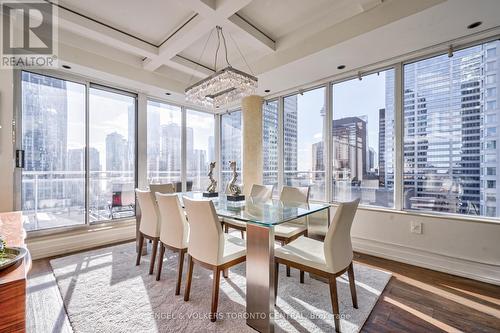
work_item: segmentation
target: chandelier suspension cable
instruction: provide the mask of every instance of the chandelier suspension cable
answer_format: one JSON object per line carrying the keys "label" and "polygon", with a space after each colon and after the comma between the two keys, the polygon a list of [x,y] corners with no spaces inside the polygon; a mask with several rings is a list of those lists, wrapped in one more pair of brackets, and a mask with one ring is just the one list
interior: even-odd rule
{"label": "chandelier suspension cable", "polygon": [[238,51],[240,55],[243,59],[246,65],[249,69],[252,75],[255,75],[248,63],[237,43],[230,32],[229,31],[229,35],[234,44],[235,44]]}
{"label": "chandelier suspension cable", "polygon": [[[212,29],[206,41],[205,42],[202,52],[199,57],[196,65],[195,68],[201,67],[201,60],[204,54],[209,41],[210,40],[214,30]],[[194,76],[194,71],[192,71],[189,81],[189,87],[192,83],[192,80]],[[216,70],[217,69],[213,70],[216,71]]]}
{"label": "chandelier suspension cable", "polygon": [[220,46],[220,35],[219,26],[216,26],[217,34],[217,40],[218,38],[217,46],[215,54],[215,59],[214,64],[215,72],[217,72],[217,64],[218,54]]}
{"label": "chandelier suspension cable", "polygon": [[226,62],[229,67],[232,67],[228,60],[228,56],[226,40],[222,29],[223,28],[219,27],[222,36],[223,42],[223,43],[225,51],[225,58]]}
{"label": "chandelier suspension cable", "polygon": [[[217,39],[217,43],[215,52],[214,67],[215,72],[207,77],[185,88],[186,100],[194,104],[204,107],[209,107],[215,110],[240,100],[244,97],[255,93],[258,85],[258,78],[245,72],[232,67],[229,62],[227,48],[227,42],[221,26],[216,26]],[[219,50],[224,53],[226,65],[222,69],[218,70]],[[241,50],[231,35],[231,37],[241,56],[244,60],[248,68],[252,71]],[[221,38],[223,44],[221,46]]]}

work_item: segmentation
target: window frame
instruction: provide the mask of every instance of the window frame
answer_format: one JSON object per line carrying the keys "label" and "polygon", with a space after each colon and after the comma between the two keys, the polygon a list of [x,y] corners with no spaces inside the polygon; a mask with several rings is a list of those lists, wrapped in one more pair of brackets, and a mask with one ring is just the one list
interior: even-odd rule
{"label": "window frame", "polygon": [[[13,128],[13,151],[22,150],[22,84],[22,73],[26,72],[74,83],[85,85],[85,148],[84,146],[85,154],[85,215],[84,224],[60,226],[42,229],[27,231],[27,238],[49,235],[76,230],[86,230],[93,229],[97,226],[107,227],[119,224],[124,224],[128,223],[137,216],[138,211],[135,207],[135,212],[134,216],[119,218],[108,220],[90,221],[89,214],[90,202],[89,198],[90,182],[90,157],[89,153],[90,149],[90,89],[93,88],[115,93],[126,95],[134,98],[135,106],[134,115],[135,125],[134,132],[135,157],[134,161],[135,165],[134,176],[135,187],[137,188],[139,180],[138,177],[138,166],[139,162],[138,153],[138,148],[139,136],[138,132],[139,108],[139,93],[131,89],[126,89],[103,81],[90,79],[77,75],[56,70],[32,69],[13,69],[14,89],[14,103]],[[22,173],[22,169],[15,167],[13,176],[14,180],[13,192],[14,200],[14,210],[21,210]]]}
{"label": "window frame", "polygon": [[[403,204],[404,200],[403,193],[404,142],[403,138],[404,132],[404,97],[403,90],[404,74],[403,69],[404,65],[439,56],[448,53],[449,42],[429,49],[421,50],[389,60],[355,69],[342,74],[333,76],[296,88],[270,95],[263,101],[278,101],[278,154],[278,188],[282,189],[284,178],[284,158],[283,153],[284,145],[283,118],[284,98],[303,92],[327,86],[325,106],[327,110],[329,138],[331,137],[332,129],[333,106],[330,100],[331,88],[333,84],[339,83],[394,68],[395,73],[394,96],[394,132],[395,136],[394,149],[394,208],[360,204],[359,209],[418,216],[423,216],[433,218],[444,218],[462,221],[482,223],[500,223],[500,219],[491,217],[426,211],[418,212],[404,209]],[[454,45],[454,51],[465,49],[479,45],[500,40],[500,35],[496,34],[490,37],[480,38],[460,44]],[[326,202],[336,205],[339,203],[331,199],[331,175],[326,175]],[[328,149],[327,172],[331,169],[332,165],[331,148]],[[325,144],[331,144],[331,140],[325,140]]]}
{"label": "window frame", "polygon": [[[217,162],[214,172],[218,176],[220,160],[219,155],[220,144],[218,139],[219,135],[218,135],[220,124],[218,119],[219,114],[191,106],[187,106],[182,104],[173,102],[162,98],[146,95],[145,98],[145,109],[142,115],[146,128],[146,132],[138,134],[146,143],[146,150],[145,154],[146,160],[138,162],[144,165],[145,173],[142,177],[148,187],[147,170],[147,103],[150,101],[173,106],[180,108],[181,116],[181,174],[180,178],[182,189],[182,191],[186,191],[187,187],[187,162],[186,158],[187,152],[187,139],[186,135],[187,121],[187,114],[188,110],[207,114],[214,116],[214,158]],[[220,177],[216,178],[220,180]]]}

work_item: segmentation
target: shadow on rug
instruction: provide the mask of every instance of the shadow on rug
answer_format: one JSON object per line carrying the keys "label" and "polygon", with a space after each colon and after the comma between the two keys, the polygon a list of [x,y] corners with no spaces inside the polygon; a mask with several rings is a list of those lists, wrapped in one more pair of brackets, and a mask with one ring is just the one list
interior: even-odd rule
{"label": "shadow on rug", "polygon": [[[232,268],[227,279],[221,278],[218,313],[220,318],[214,324],[207,319],[211,302],[212,272],[195,265],[190,300],[184,303],[183,296],[187,264],[184,265],[184,274],[180,296],[174,296],[177,273],[177,254],[166,252],[161,281],[156,281],[154,275],[148,275],[149,255],[142,258],[140,266],[135,266],[135,242],[58,258],[50,261],[72,326],[76,333],[91,332],[237,332],[256,332],[245,324],[245,262]],[[297,270],[292,269],[292,276],[287,278],[284,269],[280,269],[278,298],[275,310],[275,332],[333,332],[334,328],[328,285],[306,276],[305,283],[300,285]],[[338,294],[341,317],[341,329],[343,333],[359,332],[392,274],[358,264],[354,265],[359,310],[352,307],[347,275],[337,278]]]}

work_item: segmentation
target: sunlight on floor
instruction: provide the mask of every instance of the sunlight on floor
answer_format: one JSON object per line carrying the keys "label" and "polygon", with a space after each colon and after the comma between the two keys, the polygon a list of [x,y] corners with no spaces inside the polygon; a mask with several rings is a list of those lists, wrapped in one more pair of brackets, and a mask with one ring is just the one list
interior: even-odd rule
{"label": "sunlight on floor", "polygon": [[463,332],[434,318],[406,305],[384,295],[383,300],[419,318],[437,327],[438,328],[450,333],[458,333]]}
{"label": "sunlight on floor", "polygon": [[455,302],[464,306],[471,308],[471,309],[485,313],[497,318],[500,318],[500,311],[491,307],[485,305],[471,300],[469,299],[441,289],[411,278],[398,276],[397,279],[416,287]]}

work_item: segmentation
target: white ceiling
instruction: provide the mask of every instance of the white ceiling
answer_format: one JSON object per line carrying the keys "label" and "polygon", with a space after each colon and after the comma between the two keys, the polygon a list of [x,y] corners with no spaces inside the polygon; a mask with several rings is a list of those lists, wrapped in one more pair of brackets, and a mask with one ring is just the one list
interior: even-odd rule
{"label": "white ceiling", "polygon": [[59,5],[96,20],[127,33],[142,39],[155,45],[159,45],[163,41],[180,26],[196,13],[186,7],[176,0],[100,0],[59,0]]}
{"label": "white ceiling", "polygon": [[[271,94],[407,53],[473,33],[465,27],[476,20],[484,22],[477,31],[500,26],[500,0],[317,0],[227,0],[59,0],[59,4],[74,12],[59,9],[60,39],[62,43],[132,66],[134,73],[145,72],[141,77],[153,77],[154,92],[159,92],[158,87],[171,87],[172,98],[182,99],[183,87],[212,73],[216,44],[215,25],[222,25],[226,38],[229,62],[237,68],[254,73],[259,77],[259,93],[264,94],[264,89],[271,89]],[[225,64],[223,53],[219,52],[218,68]],[[347,66],[342,72],[335,68],[341,63]],[[85,66],[76,66],[84,71]],[[71,62],[79,59],[65,59]],[[73,50],[67,54],[75,54]]]}
{"label": "white ceiling", "polygon": [[339,16],[333,13],[342,12],[347,18],[350,14],[345,12],[346,7],[357,7],[360,2],[349,0],[315,0],[311,1],[297,0],[278,1],[274,0],[254,0],[240,11],[239,14],[251,22],[262,30],[273,39],[277,40],[305,25],[307,25],[327,16],[332,19]]}

